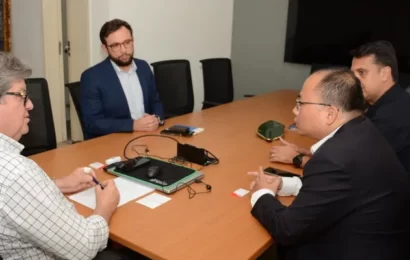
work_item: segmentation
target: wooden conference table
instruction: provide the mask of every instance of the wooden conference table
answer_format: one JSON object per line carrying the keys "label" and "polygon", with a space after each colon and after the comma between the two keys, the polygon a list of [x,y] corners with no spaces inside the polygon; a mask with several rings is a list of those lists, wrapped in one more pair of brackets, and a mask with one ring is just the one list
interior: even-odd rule
{"label": "wooden conference table", "polygon": [[[154,209],[149,208],[132,201],[118,208],[110,223],[110,239],[154,259],[253,259],[257,257],[271,245],[272,241],[269,235],[264,229],[251,215],[250,193],[240,198],[231,196],[231,193],[239,188],[249,189],[249,185],[252,180],[246,171],[257,170],[259,166],[267,167],[271,166],[299,174],[301,170],[289,165],[268,163],[269,148],[280,141],[269,143],[256,136],[256,129],[261,123],[271,119],[281,122],[287,126],[293,123],[292,111],[298,91],[285,90],[245,99],[206,110],[170,119],[157,132],[176,123],[203,127],[205,131],[193,137],[179,138],[180,142],[187,143],[209,150],[220,159],[220,164],[207,166],[201,170],[205,175],[203,182],[212,185],[212,193],[198,194],[190,200],[186,188],[173,194],[170,201]],[[74,168],[88,165],[93,162],[102,162],[113,156],[123,155],[123,149],[127,142],[142,133],[114,134],[31,156],[50,177],[59,177],[69,174]],[[176,156],[176,142],[165,138],[147,137],[136,140],[134,144],[147,144],[151,154],[167,158]],[[307,148],[314,143],[314,140],[286,130],[284,138]],[[82,205],[74,203],[80,214],[87,216],[91,214],[92,210]],[[99,170],[96,175],[101,181],[116,177]],[[205,185],[195,183],[190,186],[198,192],[206,190]],[[295,199],[291,197],[280,197],[281,202],[288,205]],[[137,155],[130,149],[126,152],[129,157]],[[145,147],[141,147],[138,151],[143,152]],[[197,164],[193,168],[200,168]]]}

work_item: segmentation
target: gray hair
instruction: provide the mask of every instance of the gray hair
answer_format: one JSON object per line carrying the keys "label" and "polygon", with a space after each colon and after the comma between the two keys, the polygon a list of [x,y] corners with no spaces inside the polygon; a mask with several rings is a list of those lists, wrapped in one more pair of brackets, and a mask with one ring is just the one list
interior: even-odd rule
{"label": "gray hair", "polygon": [[333,68],[331,69],[325,69],[318,71],[327,73],[318,84],[316,87],[316,90],[320,91],[322,102],[331,105],[338,107],[343,112],[359,111],[363,112],[365,109],[365,101],[362,90],[360,81],[349,68]]}
{"label": "gray hair", "polygon": [[12,87],[13,82],[21,80],[25,80],[27,78],[31,76],[32,72],[31,68],[30,68],[18,58],[12,54],[8,52],[0,52],[0,98]]}

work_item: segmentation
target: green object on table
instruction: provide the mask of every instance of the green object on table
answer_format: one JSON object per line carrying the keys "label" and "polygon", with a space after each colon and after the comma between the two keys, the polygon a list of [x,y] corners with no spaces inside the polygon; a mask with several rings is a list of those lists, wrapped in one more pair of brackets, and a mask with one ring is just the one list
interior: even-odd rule
{"label": "green object on table", "polygon": [[282,136],[283,136],[285,127],[283,124],[273,120],[270,120],[263,123],[258,127],[257,132],[258,136],[259,136],[263,139],[270,142],[277,139]]}

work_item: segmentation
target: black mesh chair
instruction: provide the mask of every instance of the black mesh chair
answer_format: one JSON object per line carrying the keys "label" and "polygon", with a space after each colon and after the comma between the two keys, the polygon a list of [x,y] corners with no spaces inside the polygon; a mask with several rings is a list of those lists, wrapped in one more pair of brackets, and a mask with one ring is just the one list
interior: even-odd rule
{"label": "black mesh chair", "polygon": [[81,87],[80,82],[75,82],[66,84],[65,85],[68,89],[70,93],[70,95],[73,101],[80,123],[83,135],[85,134],[84,131],[84,124],[82,116],[81,107]]}
{"label": "black mesh chair", "polygon": [[188,60],[168,60],[166,61],[161,61],[152,63],[158,94],[163,105],[164,109],[165,118],[169,118],[193,112],[194,103],[194,99],[192,82],[190,64]]}
{"label": "black mesh chair", "polygon": [[20,141],[25,147],[21,154],[27,156],[47,151],[57,147],[55,130],[51,105],[47,81],[43,78],[32,78],[30,79],[26,79],[26,84],[29,97],[34,105],[34,109],[29,112],[30,115],[29,130],[28,134],[22,136]]}
{"label": "black mesh chair", "polygon": [[204,100],[202,109],[213,107],[222,104],[232,102],[234,93],[233,88],[233,81],[231,61],[229,58],[212,58],[210,59],[199,60],[202,64],[203,75],[204,89]]}

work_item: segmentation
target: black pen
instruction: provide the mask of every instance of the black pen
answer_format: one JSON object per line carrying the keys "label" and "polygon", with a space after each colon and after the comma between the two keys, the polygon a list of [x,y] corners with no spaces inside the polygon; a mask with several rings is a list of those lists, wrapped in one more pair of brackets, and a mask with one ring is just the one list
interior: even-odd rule
{"label": "black pen", "polygon": [[[91,176],[95,184],[100,186],[102,190],[103,188],[104,190],[104,186],[93,176]],[[89,174],[91,173],[91,168],[87,167],[84,167],[84,173]]]}

